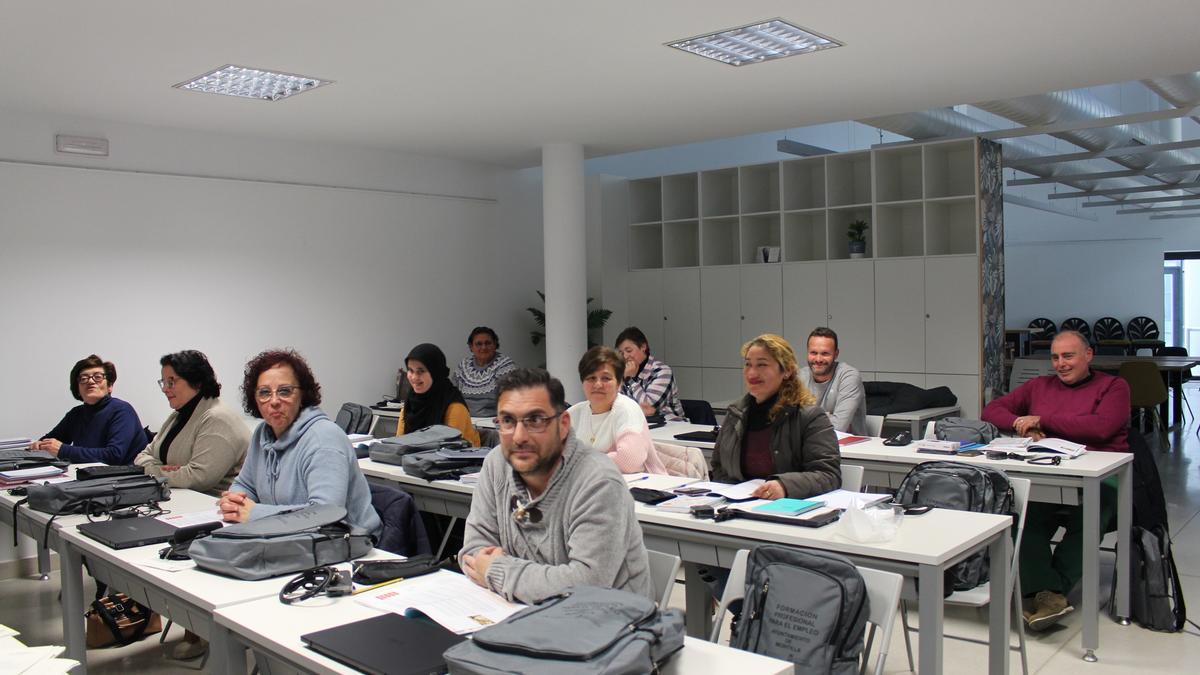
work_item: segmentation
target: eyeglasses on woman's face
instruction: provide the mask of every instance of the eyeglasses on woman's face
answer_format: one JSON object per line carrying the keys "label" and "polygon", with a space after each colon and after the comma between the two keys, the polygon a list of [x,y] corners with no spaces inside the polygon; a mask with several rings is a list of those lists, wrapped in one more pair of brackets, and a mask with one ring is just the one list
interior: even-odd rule
{"label": "eyeglasses on woman's face", "polygon": [[90,383],[99,383],[103,382],[107,379],[105,373],[100,372],[89,374],[83,374],[79,376],[78,381],[79,384],[84,385]]}
{"label": "eyeglasses on woman's face", "polygon": [[293,399],[300,393],[301,389],[298,385],[281,385],[274,390],[267,387],[262,387],[256,390],[255,395],[258,402],[263,403],[270,401],[273,396],[277,396],[280,400],[289,401]]}

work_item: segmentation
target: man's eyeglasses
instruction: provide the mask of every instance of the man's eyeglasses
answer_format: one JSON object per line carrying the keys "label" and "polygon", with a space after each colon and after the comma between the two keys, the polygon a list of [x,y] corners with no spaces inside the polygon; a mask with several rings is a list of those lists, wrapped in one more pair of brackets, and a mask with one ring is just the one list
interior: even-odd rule
{"label": "man's eyeglasses", "polygon": [[180,380],[171,376],[170,378],[157,380],[157,383],[160,389],[173,389]]}
{"label": "man's eyeglasses", "polygon": [[544,431],[553,420],[561,416],[561,412],[551,416],[536,414],[520,418],[507,415],[499,416],[493,420],[497,425],[500,431],[504,433],[511,433],[515,432],[518,422],[522,424],[528,432],[537,433]]}
{"label": "man's eyeglasses", "polygon": [[986,451],[986,457],[990,460],[1000,460],[1011,459],[1037,465],[1049,465],[1056,466],[1061,464],[1062,458],[1056,455],[1028,455],[1020,453],[1001,451]]}
{"label": "man's eyeglasses", "polygon": [[279,399],[286,401],[293,399],[301,390],[298,385],[282,385],[273,391],[266,387],[259,388],[255,393],[257,400],[261,403],[267,403],[272,397],[272,395],[278,396]]}
{"label": "man's eyeglasses", "polygon": [[77,381],[81,384],[94,383],[99,383],[104,381],[107,379],[105,373],[95,373],[91,375],[80,375]]}

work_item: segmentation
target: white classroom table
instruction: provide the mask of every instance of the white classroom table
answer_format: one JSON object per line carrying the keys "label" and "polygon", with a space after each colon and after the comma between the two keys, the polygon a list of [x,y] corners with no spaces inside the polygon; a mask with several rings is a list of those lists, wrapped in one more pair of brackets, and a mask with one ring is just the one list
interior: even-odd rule
{"label": "white classroom table", "polygon": [[916,453],[916,444],[898,447],[883,446],[881,438],[841,447],[842,462],[865,467],[864,485],[884,486],[894,489],[913,466],[927,461],[950,460],[1001,470],[1010,475],[1031,480],[1030,501],[1084,506],[1082,602],[1083,629],[1080,637],[1084,661],[1095,661],[1099,644],[1100,586],[1099,559],[1102,534],[1099,521],[1101,481],[1112,475],[1118,475],[1118,526],[1116,598],[1118,622],[1128,626],[1130,577],[1129,536],[1132,519],[1132,453],[1088,452],[1076,459],[1064,459],[1060,465],[1036,465],[1016,460],[990,460],[985,457],[950,457]]}
{"label": "white classroom table", "polygon": [[[920,668],[923,673],[942,673],[943,571],[986,545],[991,552],[991,602],[989,606],[989,673],[1008,673],[1009,599],[1007,590],[1011,582],[1007,563],[1011,558],[1010,517],[997,515],[939,510],[920,516],[907,516],[896,540],[881,544],[858,544],[838,535],[836,526],[814,529],[745,520],[734,520],[721,523],[692,519],[690,515],[665,513],[639,503],[636,510],[647,548],[679,556],[685,564],[688,635],[707,637],[711,623],[711,596],[707,585],[700,579],[699,566],[729,567],[737,550],[769,542],[840,552],[862,566],[891,571],[919,580],[920,624],[937,628],[919,633]],[[394,482],[413,495],[420,509],[461,518],[468,514],[473,487],[453,481],[426,481],[407,476],[400,467],[363,459],[359,464],[369,480]],[[673,477],[658,477],[635,484],[646,487],[661,487],[660,482],[686,480]]]}
{"label": "white classroom table", "polygon": [[923,437],[923,430],[927,422],[959,414],[960,406],[946,406],[942,407],[925,408],[917,410],[887,414],[884,419],[885,426],[890,422],[906,422],[910,424],[910,432],[914,440]]}
{"label": "white classroom table", "polygon": [[[360,672],[303,646],[301,635],[381,615],[379,611],[362,605],[352,598],[318,598],[288,607],[272,597],[221,608],[215,611],[217,631],[225,634],[227,654],[224,661],[232,667],[231,672],[246,672],[245,649],[252,649],[260,675],[279,675],[297,673],[315,673],[321,675],[348,675]],[[671,675],[697,674],[780,675],[793,673],[793,665],[787,662],[688,637],[681,651],[672,656],[659,672]]]}
{"label": "white classroom table", "polygon": [[[60,534],[63,529],[88,521],[87,515],[69,515],[56,517],[31,509],[26,505],[21,506],[14,515],[13,506],[23,498],[12,495],[5,489],[0,491],[0,521],[34,540],[38,550],[38,566],[43,580],[47,579],[50,568],[49,551],[52,549],[59,553],[61,569],[67,569],[69,556]],[[86,668],[85,635],[82,611],[77,615],[63,614],[62,621],[64,640],[67,648],[66,657],[82,664],[76,672],[84,672]],[[82,603],[82,577],[78,574],[63,574],[61,592],[64,603],[70,597],[74,606]],[[69,465],[68,474],[73,478],[77,469],[81,467],[98,465],[98,462]]]}
{"label": "white classroom table", "polygon": [[[98,580],[140,602],[210,642],[211,653],[207,666],[212,673],[233,673],[223,660],[228,650],[221,642],[224,636],[214,630],[214,609],[265,597],[275,598],[290,575],[257,581],[240,580],[202,571],[194,567],[177,571],[168,571],[145,566],[146,562],[159,561],[158,552],[165,544],[157,544],[121,550],[112,549],[79,533],[74,526],[62,528],[61,535],[68,556],[61,567],[65,590],[68,578],[82,586],[80,560],[86,558],[89,572]],[[216,507],[216,497],[188,490],[172,490],[172,499],[160,505],[174,513],[190,513]],[[79,617],[73,622],[82,627],[85,606],[82,597],[70,598],[64,589],[62,604],[64,616]],[[376,551],[369,557],[391,557],[388,553]],[[69,653],[73,653],[77,645],[68,644]]]}

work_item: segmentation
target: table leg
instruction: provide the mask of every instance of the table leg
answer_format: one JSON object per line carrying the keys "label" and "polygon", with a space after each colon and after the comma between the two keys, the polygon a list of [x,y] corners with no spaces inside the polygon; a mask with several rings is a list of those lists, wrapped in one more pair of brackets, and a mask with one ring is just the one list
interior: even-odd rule
{"label": "table leg", "polygon": [[943,587],[943,569],[932,565],[920,565],[918,570],[919,590],[918,596],[920,629],[919,633],[918,672],[922,674],[935,674],[940,675],[943,671],[943,642],[944,620]]}
{"label": "table leg", "polygon": [[1183,424],[1183,371],[1172,372],[1167,376],[1172,380],[1173,398],[1173,418],[1170,423],[1172,429]]}
{"label": "table leg", "polygon": [[50,551],[48,546],[39,543],[37,547],[37,556],[39,577],[41,581],[45,581],[49,580],[49,574],[51,570],[51,566]]}
{"label": "table leg", "polygon": [[1009,671],[1011,618],[1009,613],[1012,605],[1010,600],[1013,589],[1013,580],[1009,576],[1012,554],[1011,537],[1008,531],[1004,531],[989,544],[990,564],[989,633],[989,672],[993,675],[1006,675]]}
{"label": "table leg", "polygon": [[1083,481],[1083,545],[1082,611],[1083,615],[1082,646],[1084,651],[1083,660],[1090,662],[1098,661],[1094,650],[1098,648],[1099,614],[1099,563],[1100,525],[1099,521],[1100,507],[1100,478],[1088,478]]}
{"label": "table leg", "polygon": [[80,666],[72,671],[77,675],[85,674],[87,667],[86,640],[85,633],[82,564],[82,555],[75,547],[60,539],[57,546],[60,557],[61,605],[64,639],[67,657],[79,662]]}
{"label": "table leg", "polygon": [[210,672],[218,673],[243,674],[247,672],[246,652],[245,647],[230,630],[214,621],[210,635],[210,659],[207,665]]}
{"label": "table leg", "polygon": [[1122,625],[1130,625],[1130,580],[1131,576],[1130,559],[1130,530],[1132,522],[1132,462],[1123,465],[1118,474],[1118,518],[1117,529],[1118,535],[1116,569],[1116,610],[1117,622]]}
{"label": "table leg", "polygon": [[702,580],[698,565],[694,563],[684,563],[685,577],[685,609],[686,631],[687,635],[696,638],[707,640],[712,629],[712,607],[713,603],[712,594],[709,585]]}

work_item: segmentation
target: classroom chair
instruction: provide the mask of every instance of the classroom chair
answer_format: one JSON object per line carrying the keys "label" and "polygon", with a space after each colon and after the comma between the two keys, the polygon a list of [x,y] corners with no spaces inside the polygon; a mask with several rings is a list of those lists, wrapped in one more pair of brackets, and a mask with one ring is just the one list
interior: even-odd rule
{"label": "classroom chair", "polygon": [[[869,604],[868,622],[870,626],[864,650],[860,673],[864,673],[877,626],[882,628],[879,654],[874,671],[876,675],[882,675],[903,584],[903,575],[856,566],[864,580]],[[745,595],[745,579],[749,550],[740,548],[735,555],[725,589],[713,619],[714,623],[709,642],[718,643],[724,617],[730,606],[743,600]]]}
{"label": "classroom chair", "polygon": [[[1030,491],[1031,481],[1025,478],[1009,477],[1009,482],[1014,492],[1014,509],[1017,516],[1016,533],[1010,565],[1010,576],[1013,585],[1009,590],[1009,597],[1014,620],[1017,626],[1018,646],[1009,648],[1019,651],[1023,674],[1028,675],[1026,640],[1021,603],[1022,596],[1019,579],[1019,555]],[[945,604],[984,608],[990,603],[990,582],[986,582],[974,588],[963,591],[955,591],[944,599]],[[919,630],[908,625],[907,602],[901,598],[899,606],[904,633],[905,646],[910,670],[915,669],[909,633]],[[988,645],[989,641],[966,637],[944,634],[942,637],[981,644]]]}
{"label": "classroom chair", "polygon": [[678,573],[681,567],[681,557],[652,550],[647,550],[649,562],[649,570],[659,608],[664,609],[668,606]]}
{"label": "classroom chair", "polygon": [[841,488],[848,491],[857,492],[861,492],[864,476],[864,467],[855,465],[848,465],[843,463],[840,467],[841,471]]}
{"label": "classroom chair", "polygon": [[1154,363],[1139,361],[1130,361],[1121,364],[1117,374],[1129,383],[1131,408],[1142,413],[1149,410],[1152,425],[1157,425],[1160,437],[1160,450],[1168,451],[1170,446],[1165,424],[1159,413],[1159,407],[1168,401],[1168,391],[1158,368]]}

